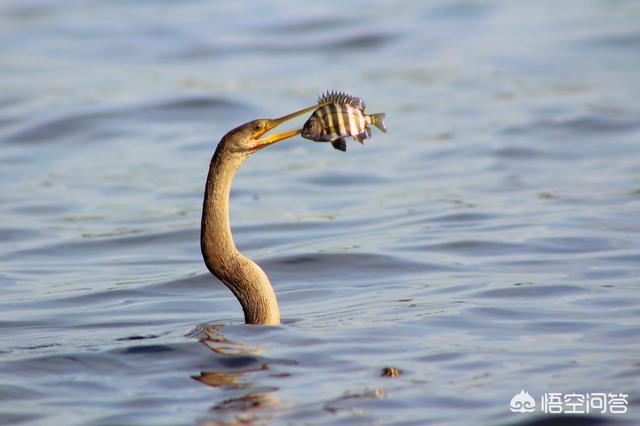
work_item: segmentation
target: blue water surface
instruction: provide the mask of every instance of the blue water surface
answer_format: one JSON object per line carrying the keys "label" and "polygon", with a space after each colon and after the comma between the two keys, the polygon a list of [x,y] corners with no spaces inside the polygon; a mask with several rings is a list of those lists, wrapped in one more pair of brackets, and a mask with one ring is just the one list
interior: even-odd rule
{"label": "blue water surface", "polygon": [[[631,0],[543,1],[531,2],[463,1],[271,2],[7,0],[0,8],[0,424],[71,425],[393,424],[398,425],[628,425],[640,423],[640,3]],[[388,134],[376,130],[363,147],[349,140],[347,154],[297,137],[251,156],[236,177],[231,196],[232,225],[238,247],[266,270],[278,294],[284,323],[279,328],[243,326],[241,308],[227,289],[205,270],[199,246],[202,195],[209,161],[219,139],[231,128],[257,117],[277,117],[314,104],[318,93],[332,88],[365,98],[368,112],[386,112]],[[599,392],[624,403],[626,413],[589,414],[545,413],[541,402],[551,393],[585,395]],[[512,413],[510,401],[524,389],[537,403],[532,413]]]}

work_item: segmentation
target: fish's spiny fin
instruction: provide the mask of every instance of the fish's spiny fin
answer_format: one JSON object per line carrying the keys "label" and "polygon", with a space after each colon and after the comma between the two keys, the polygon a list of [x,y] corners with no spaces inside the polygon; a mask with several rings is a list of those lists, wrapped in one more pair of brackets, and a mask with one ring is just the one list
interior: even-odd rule
{"label": "fish's spiny fin", "polygon": [[340,138],[333,141],[331,141],[331,145],[335,148],[334,149],[344,152],[346,152],[346,142],[344,138]]}
{"label": "fish's spiny fin", "polygon": [[321,94],[318,98],[318,104],[320,104],[328,102],[342,104],[348,104],[355,108],[356,108],[363,112],[365,111],[366,106],[363,99],[358,97],[351,96],[343,92],[334,91],[328,92]]}
{"label": "fish's spiny fin", "polygon": [[374,113],[376,114],[371,114],[368,116],[370,120],[371,123],[382,131],[386,133],[387,129],[385,123],[384,124],[385,113]]}

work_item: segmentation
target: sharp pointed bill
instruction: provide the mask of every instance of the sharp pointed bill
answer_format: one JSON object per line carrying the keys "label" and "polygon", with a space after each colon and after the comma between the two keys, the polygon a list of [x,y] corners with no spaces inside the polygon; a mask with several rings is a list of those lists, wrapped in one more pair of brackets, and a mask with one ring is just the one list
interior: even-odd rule
{"label": "sharp pointed bill", "polygon": [[346,143],[344,138],[350,136],[355,140],[360,143],[371,136],[371,131],[367,125],[373,125],[386,133],[386,127],[384,123],[385,113],[365,114],[365,104],[362,98],[354,97],[341,92],[327,92],[318,98],[319,106],[303,126],[301,136],[314,141],[323,142],[331,142],[333,147],[338,150],[346,151]]}
{"label": "sharp pointed bill", "polygon": [[303,109],[276,119],[271,119],[263,120],[263,126],[256,132],[254,136],[257,140],[256,148],[262,148],[284,139],[286,139],[301,133],[301,130],[296,130],[279,133],[263,137],[267,132],[290,120],[313,110],[318,107],[315,104],[314,106]]}

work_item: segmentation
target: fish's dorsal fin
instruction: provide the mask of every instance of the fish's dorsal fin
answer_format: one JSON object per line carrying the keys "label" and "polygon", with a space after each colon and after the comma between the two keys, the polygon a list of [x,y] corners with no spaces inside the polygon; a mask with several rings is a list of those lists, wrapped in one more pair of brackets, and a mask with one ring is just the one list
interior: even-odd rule
{"label": "fish's dorsal fin", "polygon": [[366,106],[362,98],[351,96],[343,92],[334,91],[328,92],[321,94],[318,98],[318,104],[320,104],[328,102],[342,104],[348,104],[364,112]]}

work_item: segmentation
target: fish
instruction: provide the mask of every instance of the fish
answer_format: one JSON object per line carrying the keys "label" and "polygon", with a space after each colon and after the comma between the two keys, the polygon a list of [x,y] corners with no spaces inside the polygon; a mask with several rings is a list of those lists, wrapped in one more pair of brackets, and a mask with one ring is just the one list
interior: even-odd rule
{"label": "fish", "polygon": [[387,130],[384,120],[386,113],[365,114],[365,104],[362,98],[354,97],[344,93],[332,91],[319,96],[318,101],[319,107],[303,125],[301,136],[312,141],[323,142],[330,142],[336,150],[346,151],[346,142],[345,137],[351,137],[361,144],[372,135],[368,125],[374,125],[386,134]]}

